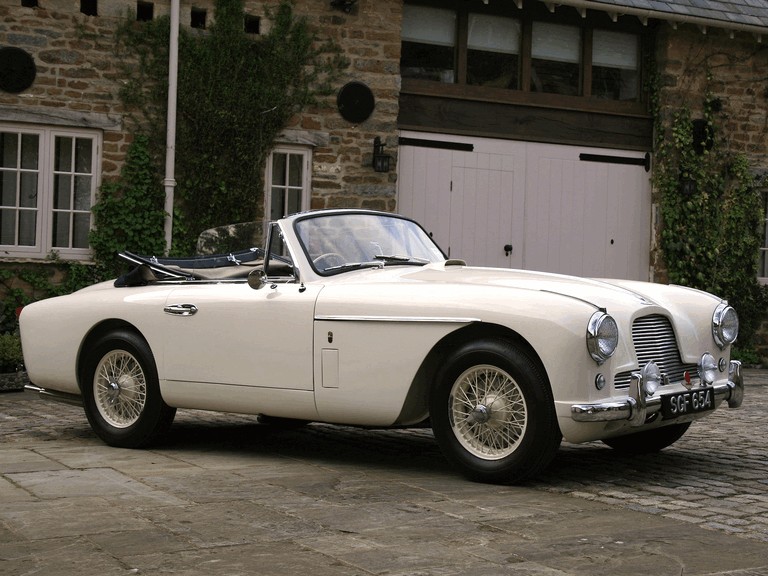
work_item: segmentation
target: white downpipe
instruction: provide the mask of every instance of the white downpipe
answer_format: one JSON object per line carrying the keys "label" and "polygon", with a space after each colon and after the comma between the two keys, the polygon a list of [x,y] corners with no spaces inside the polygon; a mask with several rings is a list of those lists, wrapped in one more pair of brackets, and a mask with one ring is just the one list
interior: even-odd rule
{"label": "white downpipe", "polygon": [[164,229],[165,235],[166,255],[170,252],[172,241],[174,194],[176,184],[175,175],[176,118],[178,61],[178,44],[180,13],[180,0],[171,0],[170,25],[169,54],[168,93],[167,116],[167,131],[166,154],[165,177],[163,181],[165,192],[165,202],[164,207],[166,214]]}

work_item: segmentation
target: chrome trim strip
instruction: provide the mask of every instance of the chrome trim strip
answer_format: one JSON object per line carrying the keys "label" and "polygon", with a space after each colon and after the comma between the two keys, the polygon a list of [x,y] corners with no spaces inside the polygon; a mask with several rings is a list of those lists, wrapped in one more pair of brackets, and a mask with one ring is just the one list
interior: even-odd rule
{"label": "chrome trim strip", "polygon": [[316,321],[366,322],[390,322],[413,323],[447,323],[466,324],[482,321],[478,318],[434,317],[400,316],[380,316],[348,315],[318,315],[314,317]]}

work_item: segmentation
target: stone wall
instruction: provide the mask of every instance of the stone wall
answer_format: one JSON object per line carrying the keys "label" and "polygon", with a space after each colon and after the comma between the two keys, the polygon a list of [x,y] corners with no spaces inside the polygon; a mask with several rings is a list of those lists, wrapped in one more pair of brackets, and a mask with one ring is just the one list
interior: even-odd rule
{"label": "stone wall", "polygon": [[[729,150],[746,154],[760,183],[768,194],[768,60],[768,46],[751,34],[736,32],[732,38],[729,32],[710,28],[705,34],[695,26],[681,26],[675,31],[670,25],[663,25],[657,39],[657,62],[660,73],[662,114],[668,118],[683,105],[689,107],[694,118],[702,117],[703,99],[708,90],[712,98],[719,98],[722,108],[714,117]],[[757,337],[756,350],[764,364],[768,364],[768,322],[764,322]],[[663,264],[657,261],[657,280],[664,280]]]}
{"label": "stone wall", "polygon": [[[312,207],[365,207],[388,210],[395,210],[396,164],[396,121],[398,110],[401,0],[359,0],[348,13],[331,7],[328,1],[307,0],[296,3],[295,14],[307,17],[318,33],[319,41],[332,40],[339,44],[350,63],[336,89],[351,81],[363,82],[372,89],[376,103],[372,115],[357,126],[342,118],[337,110],[335,92],[312,110],[307,110],[294,118],[284,136],[284,142],[314,143],[313,188]],[[131,138],[131,128],[118,97],[119,80],[113,60],[113,40],[118,19],[135,12],[136,1],[120,0],[99,1],[97,17],[80,14],[79,2],[72,0],[47,0],[35,8],[21,7],[20,2],[0,6],[0,45],[22,48],[34,57],[38,73],[33,86],[19,95],[0,91],[0,117],[7,121],[99,128],[104,131],[103,178],[118,176]],[[393,158],[390,173],[375,173],[371,167],[373,140],[377,135],[387,144],[387,151]],[[245,1],[245,13],[262,18],[262,33],[270,29],[266,10],[277,3]],[[182,1],[180,23],[189,29],[192,4]],[[154,17],[169,14],[170,0],[154,1]],[[199,0],[193,6],[207,11],[208,21],[213,22],[213,0]]]}
{"label": "stone wall", "polygon": [[[331,7],[328,1],[308,1],[297,3],[296,12],[306,16],[315,26],[321,39],[330,39],[338,44],[350,62],[339,84],[339,88],[351,81],[364,83],[372,90],[375,100],[375,107],[370,117],[358,125],[347,122],[337,111],[335,94],[326,99],[316,109],[307,111],[295,119],[292,127],[327,134],[328,142],[317,148],[314,154],[312,208],[359,207],[394,211],[396,207],[396,168],[398,99],[400,86],[399,66],[402,0],[359,0],[349,14]],[[393,156],[389,173],[375,173],[371,166],[374,138],[378,136],[386,144],[385,153]]]}

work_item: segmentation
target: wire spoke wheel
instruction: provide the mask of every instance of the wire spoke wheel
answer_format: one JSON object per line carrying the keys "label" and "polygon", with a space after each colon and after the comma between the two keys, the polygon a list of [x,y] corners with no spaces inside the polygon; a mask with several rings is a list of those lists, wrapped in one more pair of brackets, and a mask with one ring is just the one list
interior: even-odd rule
{"label": "wire spoke wheel", "polygon": [[94,395],[98,411],[108,424],[117,428],[126,428],[136,423],[139,419],[146,405],[147,395],[147,384],[144,372],[137,359],[128,352],[121,350],[113,350],[104,356],[97,366],[94,376]]}
{"label": "wire spoke wheel", "polygon": [[501,459],[513,453],[520,445],[528,424],[528,410],[522,391],[517,383],[507,372],[496,366],[488,365],[478,365],[465,370],[456,380],[450,392],[450,415],[453,432],[461,445],[472,454],[480,458],[491,460]]}
{"label": "wire spoke wheel", "polygon": [[505,339],[489,337],[465,342],[446,352],[442,364],[435,374],[434,386],[430,398],[430,419],[435,437],[447,459],[470,479],[483,482],[506,483],[519,482],[540,472],[554,457],[561,440],[550,386],[541,364],[521,347]]}

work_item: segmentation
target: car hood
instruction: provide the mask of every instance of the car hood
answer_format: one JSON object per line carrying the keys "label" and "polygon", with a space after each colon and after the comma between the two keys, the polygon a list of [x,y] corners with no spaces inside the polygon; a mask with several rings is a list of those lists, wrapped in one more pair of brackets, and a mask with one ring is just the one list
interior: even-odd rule
{"label": "car hood", "polygon": [[[709,317],[720,299],[710,294],[689,288],[654,283],[614,279],[595,279],[524,270],[451,265],[441,262],[417,268],[397,266],[343,274],[327,279],[321,300],[328,304],[332,301],[342,307],[348,307],[358,300],[361,293],[357,286],[365,283],[367,297],[362,300],[384,302],[409,301],[416,306],[437,307],[445,299],[465,309],[485,305],[496,310],[522,301],[539,302],[545,306],[557,299],[566,299],[628,318],[644,313],[664,313],[672,318],[696,314],[695,310],[705,311]],[[430,285],[430,290],[412,290],[420,285]]]}
{"label": "car hood", "polygon": [[549,273],[523,270],[461,266],[431,265],[403,275],[402,279],[415,281],[447,283],[461,285],[493,286],[527,291],[546,292],[579,300],[599,308],[606,307],[612,304],[661,305],[655,298],[651,290],[644,290],[647,283],[618,281],[585,278]]}

